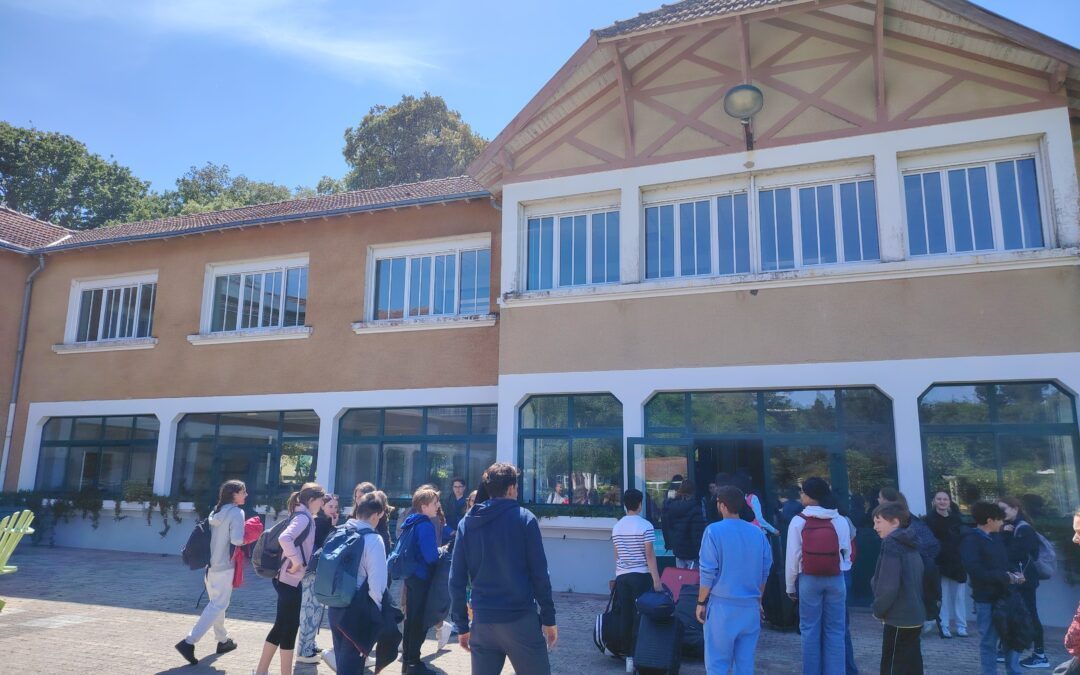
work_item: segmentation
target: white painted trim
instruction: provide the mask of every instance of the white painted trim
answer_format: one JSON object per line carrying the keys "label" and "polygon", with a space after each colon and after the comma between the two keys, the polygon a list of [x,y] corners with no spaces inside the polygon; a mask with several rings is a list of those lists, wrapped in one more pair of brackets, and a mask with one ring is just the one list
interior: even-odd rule
{"label": "white painted trim", "polygon": [[[201,334],[209,334],[212,322],[215,284],[215,278],[223,275],[282,270],[283,274],[283,293],[286,280],[284,276],[285,270],[292,267],[310,267],[309,253],[300,253],[285,256],[268,257],[244,260],[207,263],[205,267],[199,328]],[[310,279],[310,269],[308,273]]]}
{"label": "white painted trim", "polygon": [[[177,426],[184,415],[196,413],[248,412],[286,410],[314,410],[320,417],[320,443],[318,477],[322,484],[332,490],[332,461],[323,466],[322,461],[334,452],[337,420],[344,411],[355,408],[415,407],[430,406],[492,405],[498,402],[497,386],[484,386],[272,394],[206,397],[40,402],[31,402],[28,409],[22,456],[20,461],[18,489],[34,489],[43,427],[50,417],[151,414],[156,416],[160,425],[155,470],[154,491],[159,494],[169,494],[172,483],[172,470],[175,452]],[[331,444],[324,449],[324,441]]]}
{"label": "white painted trim", "polygon": [[1041,135],[966,144],[928,148],[899,154],[897,161],[898,168],[904,173],[921,172],[961,165],[982,164],[1025,156],[1039,155]]}
{"label": "white painted trim", "polygon": [[[71,282],[64,334],[64,344],[75,344],[78,330],[78,321],[80,313],[81,297],[83,291],[133,286],[149,283],[158,283],[158,270],[148,270],[138,272],[87,278],[73,279]],[[152,306],[151,313],[157,308]]]}
{"label": "white painted trim", "polygon": [[[538,517],[537,519],[542,535],[555,536],[560,538],[597,540],[610,541],[612,529],[617,522],[617,518],[605,517],[585,517],[557,516],[555,517]],[[523,504],[524,508],[529,508],[530,504]]]}
{"label": "white painted trim", "polygon": [[840,263],[833,265],[818,265],[780,272],[722,276],[677,277],[660,280],[651,280],[632,285],[577,287],[527,292],[515,297],[503,296],[499,302],[500,307],[510,308],[685,295],[858,282],[943,276],[1023,269],[1036,269],[1080,265],[1080,248],[1065,249],[1041,249],[1025,251],[990,252],[980,255],[948,255],[920,256],[911,260],[885,263]]}
{"label": "white painted trim", "polygon": [[491,233],[481,233],[443,237],[386,244],[373,245],[369,247],[375,258],[383,258],[422,255],[482,248],[491,248]]}
{"label": "white painted trim", "polygon": [[605,211],[618,210],[620,202],[620,196],[618,191],[606,191],[601,193],[586,195],[573,195],[557,199],[545,200],[523,204],[523,217],[526,219],[542,217],[555,217],[567,215]]}
{"label": "white painted trim", "polygon": [[158,338],[129,338],[116,340],[106,340],[94,342],[62,344],[54,344],[51,350],[58,354],[71,354],[95,352],[135,350],[150,349],[158,344]]}
{"label": "white painted trim", "polygon": [[310,326],[296,326],[290,327],[251,329],[233,331],[187,335],[188,342],[196,346],[211,344],[227,344],[243,342],[302,339],[310,337],[313,330]]}
{"label": "white painted trim", "polygon": [[494,326],[497,318],[497,314],[488,314],[485,315],[437,317],[370,322],[357,322],[352,324],[353,333],[360,335],[364,334],[464,328]]}

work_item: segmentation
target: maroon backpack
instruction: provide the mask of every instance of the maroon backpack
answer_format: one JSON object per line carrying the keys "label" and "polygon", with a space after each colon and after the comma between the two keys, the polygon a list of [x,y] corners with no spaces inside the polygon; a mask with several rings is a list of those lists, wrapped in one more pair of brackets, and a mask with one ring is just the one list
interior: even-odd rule
{"label": "maroon backpack", "polygon": [[801,534],[802,550],[802,573],[811,576],[835,576],[840,574],[840,560],[839,539],[831,519],[820,518],[799,514],[806,522]]}

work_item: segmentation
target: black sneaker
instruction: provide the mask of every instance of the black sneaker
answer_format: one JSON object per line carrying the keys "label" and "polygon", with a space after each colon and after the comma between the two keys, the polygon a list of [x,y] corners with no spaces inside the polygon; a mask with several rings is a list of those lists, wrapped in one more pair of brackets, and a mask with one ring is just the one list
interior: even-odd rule
{"label": "black sneaker", "polygon": [[175,649],[192,665],[198,664],[198,660],[195,656],[195,646],[189,643],[185,640],[180,641],[175,645]]}
{"label": "black sneaker", "polygon": [[229,637],[225,642],[218,642],[216,650],[216,654],[221,655],[232,651],[237,648],[237,644]]}
{"label": "black sneaker", "polygon": [[1033,652],[1029,657],[1020,661],[1020,665],[1026,668],[1038,669],[1041,668],[1051,668],[1047,657],[1043,654],[1035,653]]}
{"label": "black sneaker", "polygon": [[409,666],[407,671],[408,675],[437,675],[437,672],[424,663],[420,662]]}

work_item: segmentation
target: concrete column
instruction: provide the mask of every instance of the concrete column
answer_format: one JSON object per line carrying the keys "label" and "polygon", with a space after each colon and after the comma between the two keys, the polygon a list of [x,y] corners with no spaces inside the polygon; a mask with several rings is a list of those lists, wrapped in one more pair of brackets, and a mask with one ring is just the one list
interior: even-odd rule
{"label": "concrete column", "polygon": [[907,257],[905,228],[903,216],[903,199],[900,173],[898,168],[896,153],[892,148],[877,151],[874,157],[875,182],[877,197],[877,209],[879,222],[880,258],[882,262],[903,260]]}
{"label": "concrete column", "polygon": [[898,488],[906,497],[913,513],[920,514],[925,513],[927,501],[925,490],[925,480],[917,399],[926,386],[906,382],[891,386],[882,384],[882,389],[892,398],[893,402],[898,480]]}
{"label": "concrete column", "polygon": [[643,278],[641,238],[642,234],[640,188],[635,181],[624,180],[621,186],[620,217],[620,280],[623,284],[640,282]]}
{"label": "concrete column", "polygon": [[174,469],[178,425],[184,413],[171,407],[163,407],[155,411],[159,424],[159,429],[153,486],[154,493],[160,495],[171,495],[173,467]]}
{"label": "concrete column", "polygon": [[315,411],[320,421],[315,480],[327,490],[334,493],[338,487],[334,485],[336,474],[336,453],[338,425],[338,421],[344,410],[337,406],[317,407]]}

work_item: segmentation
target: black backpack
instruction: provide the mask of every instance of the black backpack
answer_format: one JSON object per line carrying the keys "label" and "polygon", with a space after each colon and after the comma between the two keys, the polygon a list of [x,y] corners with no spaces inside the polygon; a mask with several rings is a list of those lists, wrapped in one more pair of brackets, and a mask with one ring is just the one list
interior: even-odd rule
{"label": "black backpack", "polygon": [[[283,556],[279,538],[291,522],[300,513],[294,513],[288,518],[279,522],[261,534],[255,545],[252,557],[252,564],[257,575],[266,578],[276,578],[282,565]],[[303,557],[302,546],[311,528],[312,520],[308,515],[308,524],[295,540],[295,546],[300,550]],[[305,558],[304,562],[305,568],[308,562]]]}
{"label": "black backpack", "polygon": [[181,550],[182,561],[192,570],[203,569],[209,566],[211,559],[211,528],[208,517],[196,523],[186,543]]}

